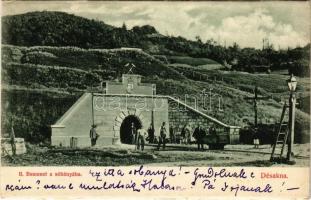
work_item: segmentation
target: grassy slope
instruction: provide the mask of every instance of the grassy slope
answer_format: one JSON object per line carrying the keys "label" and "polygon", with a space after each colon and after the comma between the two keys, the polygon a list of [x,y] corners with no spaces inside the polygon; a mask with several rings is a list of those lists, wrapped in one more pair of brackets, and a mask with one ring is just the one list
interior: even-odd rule
{"label": "grassy slope", "polygon": [[[90,50],[74,47],[32,47],[28,48],[6,45],[4,45],[2,49],[3,53],[3,63],[11,63],[9,62],[28,64],[36,64],[50,66],[57,66],[81,69],[87,71],[92,71],[97,70],[105,72],[110,72],[112,78],[115,78],[126,72],[130,69],[124,66],[128,63],[132,63],[136,65],[136,67],[133,71],[144,76],[153,75],[160,76],[164,78],[183,79],[181,75],[174,70],[168,67],[158,60],[142,51],[134,50],[110,49],[111,50],[101,49],[90,49]],[[102,77],[107,79],[109,77]]]}
{"label": "grassy slope", "polygon": [[[197,94],[204,89],[212,89],[212,92],[222,96],[224,105],[224,111],[220,111],[216,109],[206,112],[227,123],[232,124],[242,125],[242,119],[246,118],[252,122],[254,113],[252,101],[243,99],[246,97],[253,97],[253,91],[256,84],[259,89],[259,95],[270,97],[268,100],[260,100],[258,103],[258,115],[259,123],[273,123],[278,122],[280,117],[283,103],[288,100],[288,91],[286,81],[288,76],[273,74],[252,74],[240,72],[217,71],[203,70],[199,70],[199,73],[190,73],[174,67],[178,71],[182,73],[194,82],[189,85],[186,84],[181,87],[186,88],[197,88]],[[309,134],[310,127],[309,123],[310,119],[310,115],[298,109],[296,110],[296,133],[304,138],[304,140],[309,141]],[[302,78],[298,78],[297,96],[310,96],[310,79]],[[215,105],[217,108],[217,98]],[[189,96],[194,96],[194,94],[190,94]]]}
{"label": "grassy slope", "polygon": [[183,64],[195,66],[201,66],[216,65],[220,65],[220,66],[222,65],[212,59],[204,58],[196,58],[188,56],[166,56],[169,63],[176,64]]}
{"label": "grassy slope", "polygon": [[[193,77],[175,67],[173,68],[167,66],[157,59],[143,52],[137,51],[111,50],[88,50],[71,47],[58,48],[54,47],[33,47],[29,48],[9,46],[3,46],[4,62],[9,64],[5,64],[3,70],[4,75],[11,77],[4,79],[6,85],[16,84],[28,88],[40,88],[46,90],[54,90],[69,91],[76,90],[80,91],[73,96],[75,100],[81,93],[81,88],[78,88],[71,84],[65,76],[63,81],[60,76],[58,81],[48,73],[36,73],[36,78],[29,79],[32,83],[23,82],[18,84],[12,75],[6,74],[8,67],[21,67],[26,66],[31,69],[40,69],[45,68],[49,70],[65,69],[70,71],[73,75],[89,73],[99,78],[99,81],[118,78],[123,73],[129,70],[122,66],[128,62],[133,62],[138,67],[133,71],[147,77],[143,81],[157,83],[157,93],[175,96],[185,99],[185,93],[192,97],[196,97],[200,100],[200,92],[204,89],[208,91],[212,88],[212,93],[217,95],[212,100],[212,109],[204,112],[232,125],[241,125],[243,117],[252,120],[253,112],[252,101],[244,101],[244,97],[252,96],[254,85],[258,86],[261,95],[272,96],[273,99],[260,101],[258,106],[259,114],[259,120],[266,119],[271,122],[277,121],[280,115],[281,107],[279,94],[287,94],[287,90],[285,82],[286,76],[277,75],[273,74],[269,75],[251,74],[236,72],[214,71],[198,69]],[[303,124],[307,125],[306,121],[310,119],[309,115],[301,112],[297,112],[298,117]],[[303,84],[299,85],[298,91],[310,92],[307,84],[309,80],[304,79]],[[218,107],[218,99],[221,95],[221,111]],[[82,90],[90,86],[85,80]],[[199,75],[206,75],[204,80],[199,80]],[[193,99],[186,99],[189,104],[193,104]],[[8,128],[9,122],[5,120],[4,125]],[[59,82],[64,81],[65,84],[55,84],[55,81]],[[8,91],[15,91],[12,87],[8,87]],[[50,81],[46,81],[44,76],[48,76]],[[65,107],[59,112],[65,112]],[[42,124],[49,122],[42,120]],[[30,104],[32,101],[25,101]]]}
{"label": "grassy slope", "polygon": [[29,141],[35,142],[49,135],[49,125],[53,124],[79,97],[89,87],[99,85],[101,81],[120,78],[121,74],[126,72],[130,69],[123,66],[130,61],[136,65],[134,71],[142,75],[147,76],[147,75],[164,78],[171,78],[181,80],[185,79],[185,77],[144,52],[124,50],[89,50],[72,47],[56,48],[58,47],[30,47],[32,48],[3,45],[2,50],[2,115],[2,133],[7,134],[11,129],[11,122],[13,118],[16,135],[24,137]]}

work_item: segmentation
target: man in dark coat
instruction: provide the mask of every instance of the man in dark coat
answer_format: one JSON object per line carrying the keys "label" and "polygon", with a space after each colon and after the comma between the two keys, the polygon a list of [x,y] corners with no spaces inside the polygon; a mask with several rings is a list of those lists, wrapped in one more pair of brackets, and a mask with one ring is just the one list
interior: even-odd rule
{"label": "man in dark coat", "polygon": [[154,131],[155,133],[154,129],[153,124],[150,124],[150,126],[147,131],[148,133],[148,139],[149,143],[154,143]]}
{"label": "man in dark coat", "polygon": [[253,131],[253,138],[254,148],[257,148],[258,150],[260,142],[259,140],[260,136],[259,133],[258,128],[254,128]]}
{"label": "man in dark coat", "polygon": [[212,125],[209,129],[209,134],[213,135],[217,135],[216,129],[214,125]]}
{"label": "man in dark coat", "polygon": [[204,128],[200,127],[200,133],[199,140],[199,144],[201,147],[202,152],[204,149],[204,137],[206,136],[206,132]]}
{"label": "man in dark coat", "polygon": [[172,127],[174,126],[170,126],[169,130],[170,138],[170,142],[172,143],[176,143],[175,132],[174,128]]}
{"label": "man in dark coat", "polygon": [[131,126],[131,138],[132,144],[136,145],[135,146],[135,150],[136,149],[137,141],[137,130],[134,123],[132,121]]}
{"label": "man in dark coat", "polygon": [[140,129],[138,129],[137,132],[137,148],[138,150],[142,149],[140,150],[144,151],[145,141],[147,134],[146,130],[142,128]]}
{"label": "man in dark coat", "polygon": [[198,145],[198,150],[204,150],[204,144],[203,139],[205,135],[206,134],[204,129],[199,126],[201,125],[198,125],[195,129],[194,134],[193,132],[193,136],[196,140]]}
{"label": "man in dark coat", "polygon": [[215,139],[215,143],[218,144],[219,142],[219,136],[217,135],[217,131],[214,124],[212,125],[211,126],[208,131],[208,133],[212,136],[214,137],[211,137]]}
{"label": "man in dark coat", "polygon": [[98,138],[98,135],[96,131],[96,125],[92,125],[92,129],[91,127],[90,131],[91,145],[94,146],[96,145],[96,142]]}

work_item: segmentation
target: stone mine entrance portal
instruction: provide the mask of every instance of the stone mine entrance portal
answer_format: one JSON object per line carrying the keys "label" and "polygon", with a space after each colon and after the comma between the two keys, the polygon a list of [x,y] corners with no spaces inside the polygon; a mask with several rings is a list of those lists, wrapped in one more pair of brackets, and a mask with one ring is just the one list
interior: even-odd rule
{"label": "stone mine entrance portal", "polygon": [[155,130],[155,137],[159,137],[159,129],[164,121],[166,124],[166,130],[169,131],[170,126],[174,128],[176,134],[180,134],[185,123],[189,125],[194,126],[200,123],[203,128],[209,128],[211,123],[216,125],[217,132],[223,133],[223,140],[231,144],[235,144],[239,142],[239,127],[231,126],[223,123],[212,117],[207,115],[196,108],[170,96],[156,95],[156,84],[141,82],[142,76],[135,74],[122,74],[122,80],[108,81],[101,84],[101,91],[94,93],[87,92],[80,97],[76,102],[56,123],[51,126],[52,130],[51,142],[53,146],[72,147],[87,147],[91,146],[90,134],[90,128],[94,123],[96,126],[96,130],[99,136],[96,142],[96,147],[102,147],[121,143],[126,144],[132,144],[131,124],[134,123],[136,130],[142,128],[147,129],[152,123]]}
{"label": "stone mine entrance portal", "polygon": [[133,139],[132,132],[131,124],[134,123],[136,130],[140,129],[142,126],[141,122],[140,121],[137,116],[131,115],[130,115],[126,117],[125,118],[122,123],[120,129],[120,137],[121,143],[128,144],[132,144]]}

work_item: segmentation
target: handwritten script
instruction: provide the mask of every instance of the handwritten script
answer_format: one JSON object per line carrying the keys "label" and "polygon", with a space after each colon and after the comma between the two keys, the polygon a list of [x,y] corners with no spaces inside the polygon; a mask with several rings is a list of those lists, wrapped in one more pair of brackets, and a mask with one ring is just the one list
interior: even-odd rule
{"label": "handwritten script", "polygon": [[[246,195],[253,196],[255,193],[268,195],[277,192],[279,193],[283,191],[289,192],[301,189],[298,186],[289,184],[286,179],[281,179],[276,181],[266,177],[273,177],[266,174],[263,175],[250,169],[238,168],[221,168],[205,167],[195,168],[179,167],[167,168],[161,167],[157,168],[153,167],[147,167],[142,165],[133,167],[90,167],[87,173],[78,171],[70,172],[51,172],[47,171],[37,172],[24,171],[18,172],[17,180],[8,179],[8,183],[2,184],[1,189],[7,192],[43,191],[78,191],[87,192],[94,191],[98,192],[103,191],[128,191],[135,194],[144,192],[159,191],[171,192],[175,194],[194,191],[207,194],[213,192],[222,193],[233,196]],[[283,177],[289,178],[286,176],[276,176]]]}

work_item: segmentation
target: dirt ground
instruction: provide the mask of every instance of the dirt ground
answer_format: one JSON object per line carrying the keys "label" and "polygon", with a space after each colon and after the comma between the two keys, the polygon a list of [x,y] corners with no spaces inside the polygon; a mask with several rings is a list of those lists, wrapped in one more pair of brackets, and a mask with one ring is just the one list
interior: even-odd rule
{"label": "dirt ground", "polygon": [[272,149],[270,145],[262,145],[256,150],[253,145],[227,145],[224,150],[211,150],[197,151],[196,145],[186,145],[168,144],[164,151],[161,147],[160,151],[156,151],[156,145],[148,145],[143,152],[134,149],[133,145],[125,145],[106,147],[105,148],[99,147],[73,149],[67,148],[58,148],[40,147],[31,145],[27,145],[27,153],[22,155],[18,155],[14,157],[7,156],[2,156],[1,164],[4,166],[120,166],[137,165],[142,164],[150,166],[249,166],[266,167],[270,166],[277,167],[288,167],[290,166],[295,167],[310,166],[310,161],[309,157],[310,153],[310,144],[294,144],[294,158],[295,164],[291,165],[278,163],[269,161]]}
{"label": "dirt ground", "polygon": [[[227,145],[224,150],[213,150],[197,151],[195,145],[191,145],[191,150],[185,150],[179,151],[175,150],[171,151],[165,151],[159,152],[162,156],[179,157],[179,156],[186,157],[195,157],[198,159],[189,161],[185,159],[177,162],[172,162],[152,163],[147,165],[153,165],[176,166],[240,166],[258,166],[256,167],[274,166],[278,167],[282,166],[286,167],[292,165],[284,164],[279,164],[275,162],[269,162],[272,150],[271,145],[261,145],[259,149],[255,149],[253,145]],[[302,166],[310,166],[309,152],[310,153],[310,144],[295,144],[294,149],[294,155],[293,159],[295,162],[294,167]]]}

